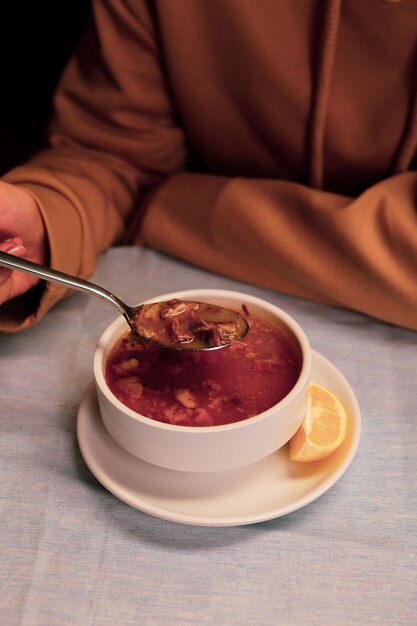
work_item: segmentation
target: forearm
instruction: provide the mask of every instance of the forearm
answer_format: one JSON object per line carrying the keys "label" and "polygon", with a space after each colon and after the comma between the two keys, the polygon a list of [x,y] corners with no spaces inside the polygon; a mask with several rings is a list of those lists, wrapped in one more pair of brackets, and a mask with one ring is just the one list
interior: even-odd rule
{"label": "forearm", "polygon": [[268,180],[238,179],[185,174],[175,176],[161,186],[153,198],[143,222],[141,237],[145,243],[213,270],[242,280],[335,305],[354,309],[384,320],[417,330],[417,216],[414,201],[417,178],[415,173],[405,173],[377,184],[355,199],[312,189],[289,182]]}
{"label": "forearm", "polygon": [[50,245],[50,261],[52,266],[62,270],[85,276],[93,272],[96,255],[122,236],[127,219],[137,201],[138,173],[126,164],[121,164],[119,170],[79,150],[69,150],[64,148],[49,150],[39,154],[28,164],[11,171],[3,180],[30,190],[37,200],[45,225]]}
{"label": "forearm", "polygon": [[[183,167],[186,157],[184,137],[178,125],[159,62],[159,52],[154,33],[154,26],[146,4],[133,2],[129,5],[116,2],[103,3],[96,1],[88,30],[65,71],[54,99],[55,113],[49,132],[47,148],[24,165],[10,172],[4,179],[31,192],[41,213],[46,230],[52,266],[63,271],[85,277],[94,272],[96,255],[121,238],[142,195],[154,185]],[[65,291],[53,285],[47,285],[40,301],[29,298],[4,305],[0,313],[0,330],[16,330],[36,322]]]}

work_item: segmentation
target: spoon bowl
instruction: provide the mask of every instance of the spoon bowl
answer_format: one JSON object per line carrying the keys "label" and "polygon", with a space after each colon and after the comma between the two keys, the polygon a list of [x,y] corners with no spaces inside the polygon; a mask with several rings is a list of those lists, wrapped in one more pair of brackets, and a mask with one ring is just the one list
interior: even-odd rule
{"label": "spoon bowl", "polygon": [[[165,348],[177,350],[215,350],[229,346],[232,342],[244,338],[249,328],[246,319],[236,312],[229,309],[200,302],[173,300],[156,303],[149,305],[143,303],[135,306],[128,305],[109,291],[91,282],[15,256],[0,250],[0,265],[9,269],[34,275],[41,279],[60,284],[72,289],[89,293],[110,303],[121,313],[136,336],[144,341],[154,343]],[[197,316],[193,312],[192,323],[185,317],[190,317],[190,311],[198,312]]]}

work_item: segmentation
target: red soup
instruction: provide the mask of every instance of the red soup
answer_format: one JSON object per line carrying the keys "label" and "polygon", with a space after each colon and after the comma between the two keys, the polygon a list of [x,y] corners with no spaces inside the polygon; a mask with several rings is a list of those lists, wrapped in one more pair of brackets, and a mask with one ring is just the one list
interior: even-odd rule
{"label": "red soup", "polygon": [[111,351],[106,364],[105,377],[109,388],[120,401],[133,410],[154,420],[184,426],[211,426],[237,422],[261,413],[281,400],[295,385],[301,371],[301,357],[300,350],[283,331],[271,323],[251,314],[248,318],[249,331],[245,338],[224,349],[205,352],[174,351],[135,340],[131,333],[121,338]]}

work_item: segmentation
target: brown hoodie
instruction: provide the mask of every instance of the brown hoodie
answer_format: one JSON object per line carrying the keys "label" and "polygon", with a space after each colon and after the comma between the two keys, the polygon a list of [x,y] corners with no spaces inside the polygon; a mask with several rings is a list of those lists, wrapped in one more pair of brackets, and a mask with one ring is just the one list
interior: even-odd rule
{"label": "brown hoodie", "polygon": [[[96,0],[91,26],[65,73],[55,99],[56,114],[47,149],[8,174],[4,179],[24,186],[36,196],[47,226],[53,267],[86,277],[92,273],[97,253],[126,236],[212,270],[279,290],[360,311],[417,330],[417,235],[416,182],[417,105],[415,72],[417,57],[417,1],[389,2],[385,0],[192,0]],[[34,323],[63,293],[57,286],[47,285],[39,307],[22,322],[12,317],[13,303],[2,306],[0,329],[14,330]]]}

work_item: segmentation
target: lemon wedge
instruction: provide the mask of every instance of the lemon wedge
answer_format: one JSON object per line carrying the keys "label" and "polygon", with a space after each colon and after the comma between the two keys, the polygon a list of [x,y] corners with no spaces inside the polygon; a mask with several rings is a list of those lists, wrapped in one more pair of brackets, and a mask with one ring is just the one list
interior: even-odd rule
{"label": "lemon wedge", "polygon": [[299,462],[309,462],[325,458],[335,451],[343,442],[346,436],[348,423],[348,416],[344,406],[338,397],[325,387],[312,383],[309,388],[307,411],[304,419],[301,425],[290,441],[289,448],[291,460]]}

